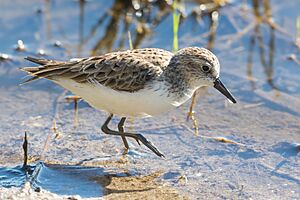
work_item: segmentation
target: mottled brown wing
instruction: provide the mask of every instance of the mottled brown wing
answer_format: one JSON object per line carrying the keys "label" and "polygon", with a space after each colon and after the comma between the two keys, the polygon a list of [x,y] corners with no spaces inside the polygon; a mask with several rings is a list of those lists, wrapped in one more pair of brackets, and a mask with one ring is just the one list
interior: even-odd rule
{"label": "mottled brown wing", "polygon": [[168,65],[173,55],[174,54],[170,52],[162,49],[154,48],[145,48],[141,49],[138,49],[130,50],[131,54],[133,54],[139,57],[141,57],[151,63],[157,66],[158,66],[164,71],[165,69]]}
{"label": "mottled brown wing", "polygon": [[126,91],[133,92],[139,90],[143,88],[147,82],[152,80],[163,71],[160,67],[155,65],[139,56],[133,54],[129,54],[125,52],[120,52],[116,53],[112,53],[97,57],[82,60],[79,72],[83,76],[71,77],[78,82],[88,82],[95,83],[95,81],[103,85],[119,91]]}
{"label": "mottled brown wing", "polygon": [[[72,79],[80,83],[91,83],[93,84],[98,83],[116,90],[133,92],[142,89],[148,81],[153,80],[156,76],[160,74],[167,65],[171,57],[166,52],[166,56],[159,55],[158,60],[153,52],[159,49],[144,50],[146,49],[136,50],[110,53],[100,56],[82,59],[70,62],[59,62],[30,58],[26,58],[31,61],[42,65],[36,68],[23,68],[23,70],[28,72],[34,77],[25,82],[28,82],[37,78],[43,78],[54,79],[58,77],[63,77]],[[153,55],[151,58],[148,56]]]}

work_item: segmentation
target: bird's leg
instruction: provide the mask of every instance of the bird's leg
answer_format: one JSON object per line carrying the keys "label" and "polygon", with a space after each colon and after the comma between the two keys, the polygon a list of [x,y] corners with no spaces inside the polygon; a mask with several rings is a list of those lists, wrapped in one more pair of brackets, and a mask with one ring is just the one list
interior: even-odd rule
{"label": "bird's leg", "polygon": [[[111,120],[113,116],[113,114],[110,114],[110,115],[106,120],[102,126],[101,129],[104,133],[112,135],[115,135],[134,138],[135,140],[139,141],[149,148],[151,150],[158,156],[160,157],[164,157],[164,155],[149,141],[142,135],[141,134],[137,134],[125,132],[120,132],[112,130],[108,128],[108,125]],[[124,121],[125,123],[125,120]],[[121,124],[122,126],[122,123]]]}
{"label": "bird's leg", "polygon": [[[122,117],[118,125],[118,128],[119,132],[123,134],[124,132],[124,123],[126,119],[126,117]],[[129,149],[129,147],[126,137],[123,135],[121,136],[124,144],[125,148],[124,154],[127,154]]]}
{"label": "bird's leg", "polygon": [[198,135],[199,131],[199,127],[196,119],[195,118],[194,112],[195,113],[193,108],[196,102],[197,91],[195,91],[192,97],[192,101],[190,105],[189,110],[187,117],[187,122],[190,118],[192,120],[195,131],[194,134],[197,135]]}

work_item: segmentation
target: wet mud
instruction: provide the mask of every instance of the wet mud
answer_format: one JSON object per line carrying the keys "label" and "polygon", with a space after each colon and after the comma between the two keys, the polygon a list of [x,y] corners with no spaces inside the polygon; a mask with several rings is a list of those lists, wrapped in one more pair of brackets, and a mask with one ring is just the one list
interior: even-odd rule
{"label": "wet mud", "polygon": [[[130,119],[125,128],[130,131],[141,133],[158,147],[167,158],[159,158],[146,148],[129,139],[130,150],[127,156],[123,155],[123,146],[121,138],[103,134],[100,128],[108,114],[94,109],[82,100],[47,80],[40,80],[19,87],[25,75],[19,68],[32,65],[24,60],[27,55],[61,60],[96,55],[110,51],[131,48],[127,38],[129,30],[134,48],[149,47],[162,48],[173,51],[173,7],[165,1],[154,1],[150,3],[137,3],[138,1],[16,1],[3,0],[1,4],[0,63],[0,199],[188,199],[300,199],[299,151],[300,145],[300,67],[299,63],[300,55],[299,0],[285,2],[277,0],[232,2],[208,4],[212,1],[187,1],[184,7],[180,3],[177,12],[181,17],[178,34],[179,48],[189,46],[204,46],[215,52],[221,63],[222,80],[235,96],[239,103],[232,105],[214,89],[202,89],[198,91],[192,108],[199,132],[195,134],[195,123],[187,115],[191,107],[191,101],[172,111],[154,118]],[[28,138],[27,169],[22,166],[24,159],[23,143],[25,130]],[[118,118],[110,126],[116,130]]]}

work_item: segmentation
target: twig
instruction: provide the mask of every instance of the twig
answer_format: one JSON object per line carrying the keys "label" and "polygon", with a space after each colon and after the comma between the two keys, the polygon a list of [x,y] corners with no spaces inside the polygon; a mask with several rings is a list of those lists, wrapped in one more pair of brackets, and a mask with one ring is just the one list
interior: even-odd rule
{"label": "twig", "polygon": [[[198,136],[201,137],[205,139],[208,139],[224,143],[228,143],[237,145],[241,146],[245,146],[247,145],[237,142],[233,141],[223,137],[213,137],[201,135]],[[187,126],[185,124],[181,124],[181,126],[187,129],[188,131],[193,132],[193,130],[192,130]]]}
{"label": "twig", "polygon": [[74,103],[74,118],[73,122],[74,124],[74,128],[78,127],[79,123],[78,112],[78,102],[83,99],[79,96],[75,95],[69,95],[64,98],[68,101],[67,102],[73,101]]}
{"label": "twig", "polygon": [[128,31],[128,39],[130,50],[134,49],[133,48],[133,45],[130,31]]}
{"label": "twig", "polygon": [[24,159],[22,168],[26,170],[27,169],[28,157],[28,143],[27,136],[27,132],[25,131],[23,146],[24,155]]}
{"label": "twig", "polygon": [[258,102],[260,103],[250,104],[244,105],[243,108],[246,109],[258,107],[264,104],[263,102]]}
{"label": "twig", "polygon": [[[63,98],[66,95],[67,91],[66,89],[56,100],[56,102],[55,100],[56,106],[54,112],[53,120],[53,124],[56,124],[56,117],[57,119],[59,118],[58,111],[59,105],[58,107],[59,103],[58,105],[59,100]],[[44,160],[45,154],[48,149],[49,144],[51,139],[52,132],[50,131],[47,136],[47,138],[44,144],[44,146],[42,152],[40,156],[40,160]],[[54,130],[53,128],[57,129],[56,128],[56,127],[51,128]]]}

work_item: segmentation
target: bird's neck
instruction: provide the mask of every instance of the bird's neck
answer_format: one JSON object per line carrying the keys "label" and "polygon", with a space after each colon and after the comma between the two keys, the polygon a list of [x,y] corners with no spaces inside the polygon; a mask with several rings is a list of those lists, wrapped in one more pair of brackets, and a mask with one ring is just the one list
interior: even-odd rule
{"label": "bird's neck", "polygon": [[163,81],[165,86],[167,95],[172,99],[174,100],[174,105],[175,103],[177,107],[178,106],[182,104],[188,100],[193,94],[194,92],[198,87],[193,85],[191,80],[192,78],[188,76],[188,75],[184,69],[184,67],[180,66],[172,65],[174,66],[168,66],[165,71],[161,74],[160,79],[162,81]]}

